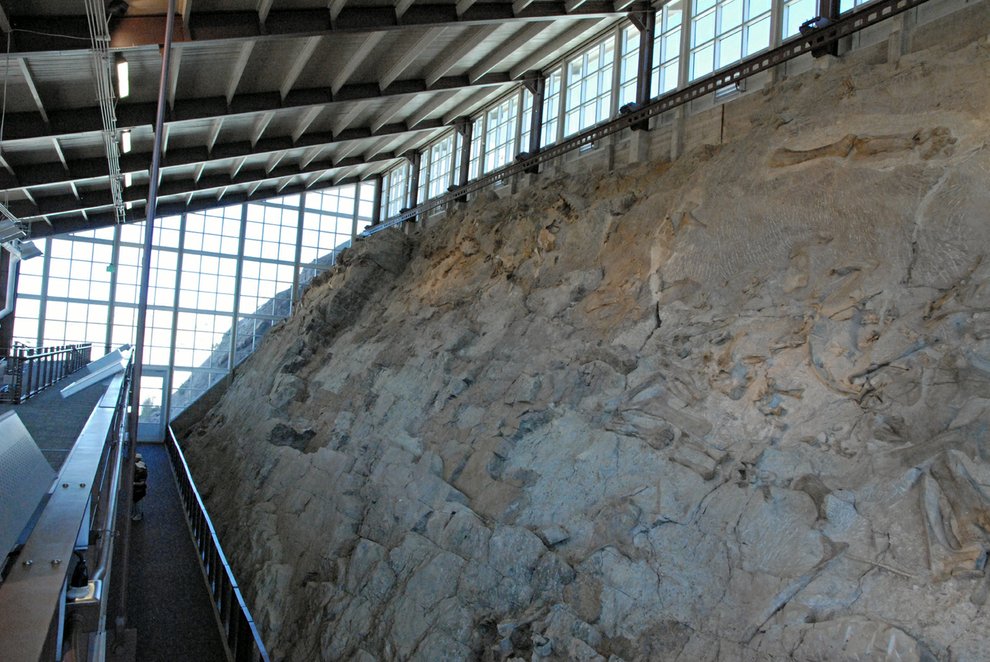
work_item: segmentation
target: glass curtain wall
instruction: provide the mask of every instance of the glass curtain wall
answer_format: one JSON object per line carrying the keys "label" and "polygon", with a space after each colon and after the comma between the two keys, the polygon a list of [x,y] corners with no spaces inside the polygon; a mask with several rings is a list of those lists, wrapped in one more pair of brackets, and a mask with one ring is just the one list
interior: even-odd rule
{"label": "glass curtain wall", "polygon": [[[374,192],[371,184],[361,184],[160,219],[155,223],[146,324],[145,370],[163,376],[161,393],[147,392],[141,396],[148,407],[164,407],[174,417],[255,350],[268,328],[288,315],[307,283],[334,264],[336,255],[370,224]],[[43,258],[22,262],[15,318],[15,340],[34,346],[93,343],[95,359],[108,349],[133,342],[144,231],[143,222],[45,239]]]}

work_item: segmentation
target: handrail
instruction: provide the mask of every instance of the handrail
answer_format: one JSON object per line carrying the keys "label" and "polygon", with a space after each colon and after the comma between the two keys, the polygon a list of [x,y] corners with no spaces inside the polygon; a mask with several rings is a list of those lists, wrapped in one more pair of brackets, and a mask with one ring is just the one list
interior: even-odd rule
{"label": "handrail", "polygon": [[[108,593],[103,586],[111,574],[117,505],[121,450],[130,374],[128,370],[114,378],[84,426],[50,491],[50,497],[0,589],[0,654],[6,662],[36,662],[40,659],[62,659],[64,651],[73,647],[75,660],[103,659],[101,650],[94,653],[90,633],[99,642],[104,641]],[[96,567],[96,579],[90,578],[84,597],[66,599],[72,557],[82,546],[88,567]]]}
{"label": "handrail", "polygon": [[541,149],[536,155],[519,154],[514,162],[440,196],[413,207],[368,228],[357,237],[364,238],[422,215],[446,204],[464,200],[466,195],[476,192],[512,176],[528,172],[536,172],[539,165],[625,129],[645,125],[649,119],[761,72],[813,51],[817,52],[838,40],[924,3],[929,0],[880,0],[862,6],[845,14],[830,24],[791,38],[782,45],[759,53],[750,58],[724,68],[687,86],[657,97],[645,105],[613,119],[600,123],[573,137]]}
{"label": "handrail", "polygon": [[18,347],[12,348],[7,352],[5,374],[14,377],[6,390],[0,393],[0,402],[19,404],[42,391],[63,378],[87,365],[91,360],[92,344],[82,344],[36,348]]}
{"label": "handrail", "polygon": [[223,644],[229,660],[233,662],[271,662],[256,625],[244,600],[232,570],[223,551],[217,534],[171,426],[167,426],[166,447],[169,454],[178,489],[187,517],[190,533],[197,550],[203,573],[222,635]]}

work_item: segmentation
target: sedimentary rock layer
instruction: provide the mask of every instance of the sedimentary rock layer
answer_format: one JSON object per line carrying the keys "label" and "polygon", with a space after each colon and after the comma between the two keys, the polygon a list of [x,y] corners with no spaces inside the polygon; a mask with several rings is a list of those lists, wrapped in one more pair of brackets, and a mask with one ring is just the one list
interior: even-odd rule
{"label": "sedimentary rock layer", "polygon": [[357,244],[241,369],[226,397],[183,442],[274,658],[290,660],[467,659],[685,660],[989,659],[987,551],[990,547],[990,283],[990,149],[990,60],[986,38],[955,48],[936,47],[903,56],[896,65],[855,57],[777,84],[749,99],[751,131],[724,144],[702,146],[677,159],[570,177],[545,177],[506,200],[487,194],[411,237],[393,230]]}

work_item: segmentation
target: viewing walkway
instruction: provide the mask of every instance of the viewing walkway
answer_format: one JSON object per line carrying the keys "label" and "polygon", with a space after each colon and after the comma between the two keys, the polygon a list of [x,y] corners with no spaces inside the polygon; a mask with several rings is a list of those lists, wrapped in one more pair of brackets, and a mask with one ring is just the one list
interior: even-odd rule
{"label": "viewing walkway", "polygon": [[[130,553],[127,588],[127,627],[137,630],[135,659],[144,662],[225,662],[227,658],[198,557],[181,504],[169,456],[164,444],[138,444],[138,450],[148,466],[148,493],[140,503],[143,519],[131,522]],[[73,381],[71,376],[19,405],[0,404],[0,415],[10,410],[16,413],[55,471],[59,471],[97,404],[106,391],[111,378],[63,400],[59,390]],[[114,566],[114,574],[119,578],[121,569]],[[0,649],[0,660],[6,656]],[[116,610],[111,603],[111,614]]]}
{"label": "viewing walkway", "polygon": [[144,519],[132,522],[128,592],[128,626],[137,629],[137,660],[144,662],[225,662],[226,658],[213,610],[179,498],[169,457],[163,444],[138,444],[138,450],[148,467],[148,494],[140,503]]}

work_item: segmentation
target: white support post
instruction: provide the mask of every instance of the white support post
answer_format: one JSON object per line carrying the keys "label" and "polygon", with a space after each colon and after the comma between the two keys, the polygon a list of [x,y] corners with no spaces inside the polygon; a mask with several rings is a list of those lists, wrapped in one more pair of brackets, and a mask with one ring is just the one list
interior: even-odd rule
{"label": "white support post", "polygon": [[181,284],[182,278],[184,255],[184,246],[186,233],[187,215],[182,213],[180,217],[179,243],[176,261],[176,278],[172,309],[173,313],[170,337],[168,368],[166,376],[162,408],[163,420],[167,425],[171,417],[171,404],[172,388],[174,377],[180,301],[182,288]]}

